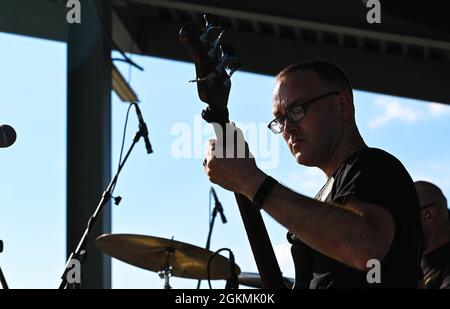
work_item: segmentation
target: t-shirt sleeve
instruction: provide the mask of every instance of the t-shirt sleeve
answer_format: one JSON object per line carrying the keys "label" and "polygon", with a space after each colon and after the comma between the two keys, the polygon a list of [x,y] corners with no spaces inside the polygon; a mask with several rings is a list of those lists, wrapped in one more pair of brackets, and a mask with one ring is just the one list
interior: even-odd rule
{"label": "t-shirt sleeve", "polygon": [[348,162],[336,173],[330,201],[339,204],[344,204],[349,197],[353,197],[359,201],[371,204],[385,209],[392,215],[395,226],[395,234],[390,249],[386,254],[383,262],[385,266],[393,268],[403,262],[402,269],[407,269],[402,274],[407,282],[418,282],[417,266],[419,265],[422,239],[420,220],[420,213],[417,195],[412,179],[399,160],[387,153],[379,150],[369,150]]}
{"label": "t-shirt sleeve", "polygon": [[380,155],[373,155],[371,156],[363,156],[359,157],[352,162],[346,165],[338,175],[336,175],[333,200],[333,203],[344,204],[346,199],[350,197],[354,197],[359,201],[377,205],[386,209],[392,214],[396,222],[403,214],[398,210],[402,207],[399,204],[406,202],[401,200],[410,194],[407,187],[408,179],[402,179],[403,172],[394,159],[384,157]]}

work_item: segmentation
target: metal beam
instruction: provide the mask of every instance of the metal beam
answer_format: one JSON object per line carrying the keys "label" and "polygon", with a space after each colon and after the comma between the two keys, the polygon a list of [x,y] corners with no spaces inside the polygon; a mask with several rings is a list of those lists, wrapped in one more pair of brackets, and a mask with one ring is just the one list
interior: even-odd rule
{"label": "metal beam", "polygon": [[[0,0],[0,32],[4,32],[44,39],[67,42],[67,36],[68,26],[66,19],[67,9],[65,5],[66,1],[46,0]],[[112,37],[114,41],[123,51],[131,52],[141,54],[140,48],[129,34],[127,29],[114,11],[112,12]],[[124,1],[121,6],[127,6]],[[116,1],[115,3],[120,6],[120,3]],[[82,14],[84,7],[82,6]]]}
{"label": "metal beam", "polygon": [[52,0],[0,0],[0,31],[14,34],[23,35],[39,38],[66,42],[67,38],[67,33],[66,10],[65,3]]}
{"label": "metal beam", "polygon": [[[251,72],[274,75],[287,65],[308,59],[320,57],[330,59],[343,66],[356,89],[382,93],[450,104],[450,95],[448,88],[450,81],[450,63],[439,62],[423,59],[365,51],[354,48],[342,48],[325,44],[308,43],[294,39],[276,38],[272,36],[246,32],[236,32],[228,29],[225,41],[234,47],[245,65],[244,69]],[[142,31],[143,39],[137,41],[146,42],[143,46],[144,53],[158,57],[167,57],[178,60],[191,61],[188,52],[180,47],[177,34],[182,23],[170,21],[152,20],[146,31]],[[160,33],[158,29],[164,29],[164,36]]]}
{"label": "metal beam", "polygon": [[141,54],[142,52],[139,46],[134,40],[120,18],[119,18],[117,14],[113,9],[112,14],[112,39],[118,46],[122,51],[126,51],[132,53]]}
{"label": "metal beam", "polygon": [[[172,59],[191,61],[177,39],[179,27],[184,23],[171,20],[163,21],[154,16],[149,19],[142,7],[136,8],[133,2],[151,6],[165,8],[176,11],[174,16],[181,12],[209,12],[221,16],[269,25],[275,24],[292,29],[303,36],[303,32],[332,31],[341,39],[341,45],[327,45],[314,42],[303,42],[297,39],[275,38],[268,35],[253,33],[246,31],[236,31],[236,37],[250,39],[238,43],[240,56],[246,55],[246,70],[257,73],[274,74],[284,63],[283,58],[292,62],[303,58],[308,54],[312,57],[325,56],[344,64],[358,89],[445,103],[450,101],[445,85],[448,84],[447,74],[449,41],[430,38],[418,38],[411,35],[395,33],[396,24],[392,24],[392,33],[371,31],[366,28],[334,26],[321,22],[314,22],[301,19],[288,18],[267,12],[265,14],[254,11],[231,9],[217,6],[218,1],[211,1],[210,5],[199,5],[203,1],[132,0],[114,2],[119,17],[113,13],[113,38],[124,51],[140,53]],[[64,19],[66,14],[64,5],[54,0],[2,0],[0,4],[0,30],[53,39],[63,39],[67,24]],[[419,55],[415,54],[415,58],[408,55],[394,55],[395,49],[389,48],[392,41],[408,49],[415,44],[422,45]],[[371,38],[378,42],[378,49],[356,50],[356,46],[346,46],[346,41],[350,38],[355,42],[360,42],[363,49],[367,38]],[[147,22],[154,28],[145,37],[142,27]],[[266,51],[271,45],[279,47],[276,51]],[[291,57],[285,58],[293,50],[297,52]],[[141,51],[143,45],[147,46],[145,51]],[[137,17],[135,10],[140,13]]]}
{"label": "metal beam", "polygon": [[391,33],[369,30],[356,27],[351,27],[334,24],[323,23],[295,18],[258,13],[209,5],[197,4],[190,2],[159,0],[127,0],[133,2],[165,8],[183,10],[191,12],[208,13],[221,16],[246,20],[254,22],[261,22],[276,25],[323,32],[335,33],[341,35],[345,35],[359,37],[411,45],[424,46],[446,50],[450,50],[450,42],[433,39],[417,37],[409,35],[402,35]]}
{"label": "metal beam", "polygon": [[[67,78],[68,147],[67,156],[67,246],[68,254],[74,250],[83,233],[88,221],[99,201],[103,191],[107,186],[111,177],[111,51],[110,41],[106,38],[111,32],[111,7],[108,0],[81,0],[82,10],[82,23],[69,25],[68,37],[67,60],[68,65]],[[111,288],[111,263],[109,258],[101,253],[94,245],[95,238],[101,234],[111,232],[111,212],[110,205],[107,205],[98,220],[87,247],[87,258],[82,267],[82,288]]]}

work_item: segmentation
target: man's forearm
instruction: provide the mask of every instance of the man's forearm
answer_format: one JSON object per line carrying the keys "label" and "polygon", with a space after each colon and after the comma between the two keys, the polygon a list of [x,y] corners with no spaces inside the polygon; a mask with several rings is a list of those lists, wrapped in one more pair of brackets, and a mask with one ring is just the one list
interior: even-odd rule
{"label": "man's forearm", "polygon": [[381,259],[379,247],[373,244],[378,240],[377,217],[370,209],[352,207],[321,202],[294,192],[278,183],[264,202],[264,209],[276,220],[312,248],[347,265],[360,269],[365,269],[368,260],[374,258]]}

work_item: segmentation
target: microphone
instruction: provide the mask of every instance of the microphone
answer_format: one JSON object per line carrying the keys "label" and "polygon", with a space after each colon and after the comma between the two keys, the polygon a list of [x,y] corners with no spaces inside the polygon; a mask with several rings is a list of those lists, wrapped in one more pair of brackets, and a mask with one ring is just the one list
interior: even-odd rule
{"label": "microphone", "polygon": [[227,223],[227,220],[224,214],[224,211],[222,206],[218,199],[218,198],[215,191],[213,187],[211,187],[211,191],[213,195],[215,202],[215,206],[214,210],[218,211],[220,215],[221,219],[221,220],[223,223],[223,224]]}
{"label": "microphone", "polygon": [[137,103],[134,103],[134,104],[139,122],[139,126],[141,133],[141,134],[144,139],[147,152],[149,154],[153,152],[152,147],[149,140],[148,135],[148,131],[146,123],[144,122],[142,114],[139,107]]}
{"label": "microphone", "polygon": [[15,141],[17,136],[15,131],[11,126],[7,125],[0,125],[0,148],[6,148],[14,144]]}

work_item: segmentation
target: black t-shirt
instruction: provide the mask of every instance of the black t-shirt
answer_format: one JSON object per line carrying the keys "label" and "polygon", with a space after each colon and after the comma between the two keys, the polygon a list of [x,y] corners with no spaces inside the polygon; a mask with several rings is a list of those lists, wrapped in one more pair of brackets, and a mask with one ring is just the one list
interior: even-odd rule
{"label": "black t-shirt", "polygon": [[389,251],[380,263],[381,283],[368,283],[367,273],[348,266],[324,255],[309,247],[294,236],[288,234],[288,238],[293,245],[291,249],[296,268],[296,288],[317,288],[321,289],[334,288],[416,288],[420,271],[419,265],[421,248],[421,232],[419,202],[414,184],[409,174],[399,160],[383,150],[365,147],[349,157],[333,175],[315,198],[329,203],[343,204],[345,199],[352,196],[360,201],[380,206],[388,210],[393,217],[395,224],[395,235]]}
{"label": "black t-shirt", "polygon": [[434,250],[428,254],[424,255],[421,262],[421,267],[423,272],[424,278],[423,278],[426,289],[450,289],[450,242],[447,243]]}

